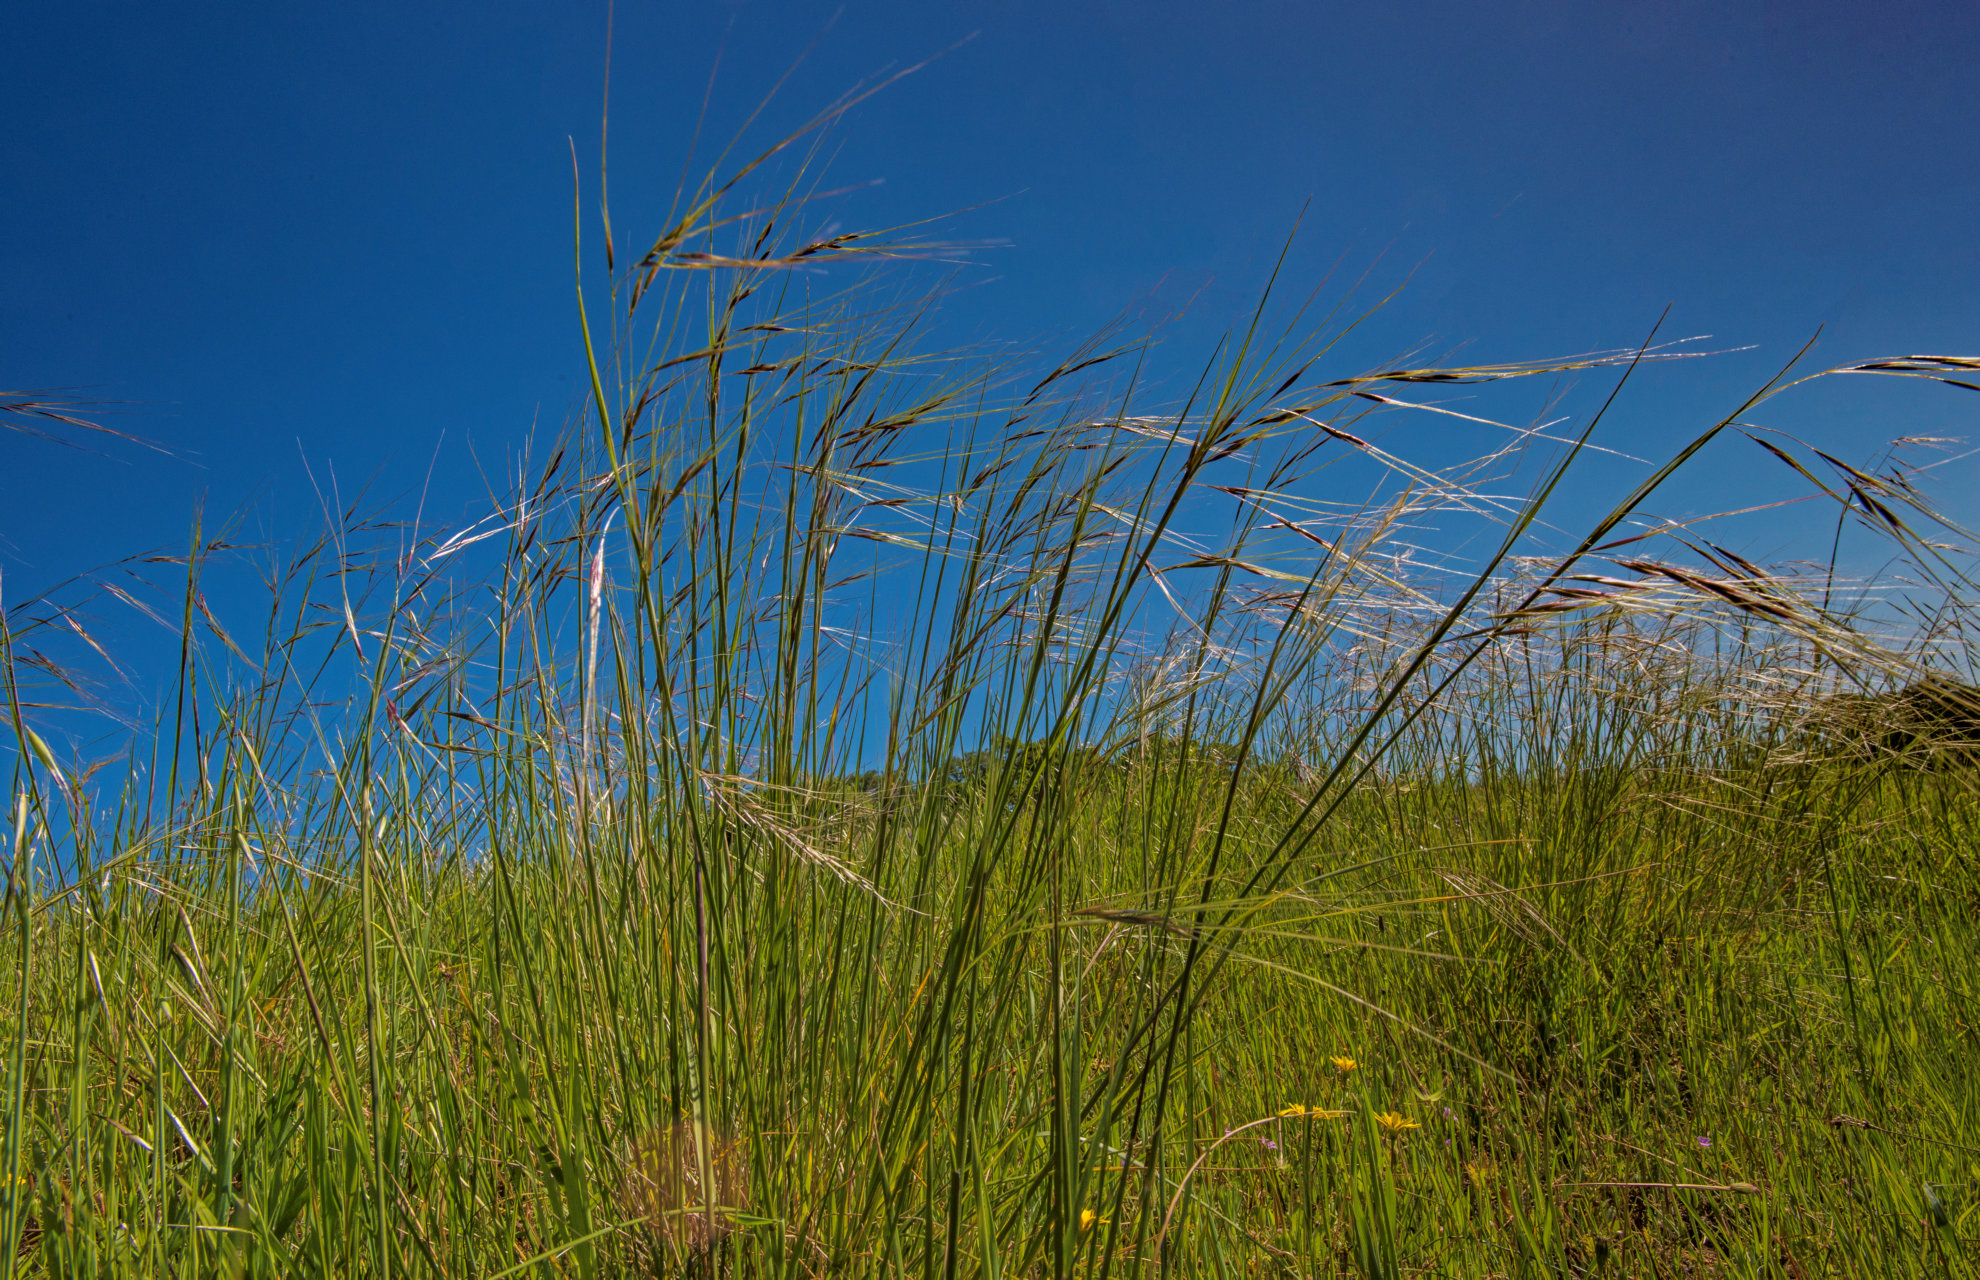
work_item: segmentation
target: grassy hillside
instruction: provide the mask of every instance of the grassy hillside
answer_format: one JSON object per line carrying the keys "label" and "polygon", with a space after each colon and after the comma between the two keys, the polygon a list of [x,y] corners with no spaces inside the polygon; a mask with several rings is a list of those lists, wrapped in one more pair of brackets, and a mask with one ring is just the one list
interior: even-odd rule
{"label": "grassy hillside", "polygon": [[[201,530],[174,567],[180,682],[130,753],[91,773],[62,752],[48,690],[89,688],[54,646],[93,641],[83,602],[32,602],[8,612],[5,673],[16,742],[0,1042],[5,1054],[4,1226],[24,1275],[1547,1275],[1932,1276],[1969,1274],[1980,1233],[1980,865],[1975,773],[1892,758],[1820,732],[1822,698],[1963,668],[1971,578],[1902,466],[1832,465],[1781,436],[1739,445],[1891,544],[1910,576],[1882,605],[1825,577],[1769,571],[1646,512],[1692,457],[1797,382],[1785,376],[1601,504],[1578,488],[1578,444],[1470,418],[1483,444],[1461,461],[1408,462],[1384,445],[1383,424],[1446,386],[1577,372],[1621,383],[1654,350],[1527,365],[1326,372],[1350,314],[1233,334],[1190,393],[1150,404],[1136,386],[1138,347],[1102,341],[1040,371],[912,345],[917,313],[791,270],[877,251],[886,238],[787,239],[801,201],[735,221],[699,195],[648,251],[621,245],[587,316],[592,405],[468,530],[341,522],[318,543],[266,564],[267,624],[223,620],[207,601],[228,535]],[[1851,371],[1970,380],[1969,361],[1917,357]],[[1546,525],[1565,495],[1581,526]]]}

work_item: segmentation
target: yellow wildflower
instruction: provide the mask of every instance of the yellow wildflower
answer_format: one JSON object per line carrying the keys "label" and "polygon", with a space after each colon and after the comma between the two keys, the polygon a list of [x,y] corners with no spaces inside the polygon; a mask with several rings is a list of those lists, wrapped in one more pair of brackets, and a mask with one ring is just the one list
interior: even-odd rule
{"label": "yellow wildflower", "polygon": [[1359,1065],[1354,1058],[1345,1056],[1334,1056],[1330,1060],[1337,1073],[1344,1076],[1356,1070]]}
{"label": "yellow wildflower", "polygon": [[1422,1126],[1397,1112],[1383,1112],[1375,1115],[1375,1121],[1385,1135],[1393,1137]]}
{"label": "yellow wildflower", "polygon": [[1327,1119],[1339,1118],[1346,1113],[1341,1111],[1331,1111],[1302,1104],[1293,1104],[1277,1113],[1282,1117],[1299,1117],[1303,1116]]}
{"label": "yellow wildflower", "polygon": [[1080,1213],[1079,1228],[1081,1232],[1089,1231],[1094,1225],[1107,1223],[1109,1220],[1099,1216],[1096,1211],[1090,1208],[1083,1208]]}

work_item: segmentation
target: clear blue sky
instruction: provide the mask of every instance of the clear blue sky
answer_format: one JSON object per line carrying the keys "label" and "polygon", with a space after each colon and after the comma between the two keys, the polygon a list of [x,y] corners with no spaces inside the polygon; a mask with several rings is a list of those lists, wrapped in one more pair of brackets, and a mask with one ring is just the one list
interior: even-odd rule
{"label": "clear blue sky", "polygon": [[[944,317],[975,336],[1073,339],[1155,293],[1157,308],[1197,299],[1165,350],[1193,368],[1208,335],[1242,314],[1303,207],[1292,282],[1309,286],[1335,261],[1385,287],[1415,274],[1357,354],[1372,361],[1420,343],[1492,361],[1634,344],[1671,303],[1669,332],[1758,349],[1650,380],[1616,420],[1610,442],[1663,453],[1826,325],[1823,359],[1980,349],[1980,8],[1968,3],[1207,3],[873,3],[703,3],[618,2],[612,64],[613,208],[633,239],[663,214],[717,56],[710,136],[723,136],[809,45],[811,52],[766,116],[765,140],[865,77],[977,37],[857,111],[838,135],[837,180],[885,182],[844,203],[845,219],[884,225],[965,208],[948,233],[1010,241],[983,255]],[[0,574],[10,601],[126,551],[181,543],[195,497],[224,512],[258,496],[278,516],[315,508],[303,462],[350,490],[374,475],[387,493],[418,488],[438,447],[429,515],[465,512],[478,492],[474,456],[494,469],[532,424],[566,417],[581,360],[570,286],[570,136],[594,179],[607,16],[601,3],[140,4],[75,1],[9,7],[0,95],[0,388],[68,386],[132,402],[114,423],[167,445],[166,457],[108,441],[99,457],[0,430]],[[1969,432],[1972,397],[1938,387],[1881,385],[1826,392],[1785,425],[1859,457],[1891,435]],[[1741,495],[1752,452],[1724,454],[1698,501]],[[1980,474],[1969,460],[1944,478],[1955,492]]]}

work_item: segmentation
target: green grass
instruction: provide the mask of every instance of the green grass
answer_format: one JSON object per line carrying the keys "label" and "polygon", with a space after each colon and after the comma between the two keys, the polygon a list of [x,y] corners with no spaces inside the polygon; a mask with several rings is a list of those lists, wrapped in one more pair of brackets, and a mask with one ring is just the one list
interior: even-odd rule
{"label": "green grass", "polygon": [[[1781,437],[1778,455],[1904,555],[1930,627],[1878,628],[1822,581],[1766,572],[1642,513],[1717,425],[1635,492],[1592,505],[1563,450],[1416,469],[1376,447],[1384,410],[1448,384],[1634,367],[1635,352],[1532,365],[1321,374],[1352,313],[1235,334],[1190,393],[1153,405],[1135,384],[1139,347],[1098,342],[1043,375],[910,342],[920,313],[790,271],[888,241],[783,239],[803,200],[733,223],[699,195],[645,255],[615,254],[606,304],[587,313],[594,403],[473,532],[388,527],[340,516],[322,542],[267,564],[268,625],[224,631],[201,586],[225,561],[204,531],[181,562],[179,682],[153,733],[94,777],[48,747],[53,637],[91,622],[73,603],[10,610],[4,671],[16,738],[0,1040],[7,1054],[3,1221],[22,1275],[1935,1276],[1970,1274],[1980,1230],[1980,829],[1974,775],[1839,756],[1796,726],[1823,693],[1959,659],[1972,579],[1902,472],[1825,466]],[[1464,574],[1429,574],[1401,552],[1430,524],[1471,531]],[[1943,358],[1851,369],[1945,380],[1965,367]],[[1598,513],[1566,535],[1538,516],[1563,497]]]}

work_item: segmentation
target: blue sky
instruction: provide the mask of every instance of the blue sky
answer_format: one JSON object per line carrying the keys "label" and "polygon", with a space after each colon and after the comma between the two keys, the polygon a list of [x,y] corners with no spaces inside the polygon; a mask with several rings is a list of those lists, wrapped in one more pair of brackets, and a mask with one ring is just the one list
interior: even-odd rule
{"label": "blue sky", "polygon": [[[839,217],[880,226],[954,212],[944,234],[1009,241],[965,270],[941,323],[968,337],[1069,343],[1120,314],[1188,313],[1168,330],[1156,371],[1194,371],[1216,333],[1243,315],[1304,209],[1287,279],[1301,293],[1332,267],[1403,293],[1336,366],[1344,374],[1417,345],[1483,362],[1635,344],[1669,304],[1667,333],[1755,349],[1647,377],[1608,426],[1608,443],[1664,454],[1766,377],[1822,324],[1824,363],[1900,353],[1980,350],[1980,75],[1980,9],[1961,3],[1464,4],[878,3],[652,3],[618,0],[612,37],[612,199],[628,240],[659,224],[714,70],[707,137],[723,138],[803,54],[754,136],[767,140],[864,78],[969,41],[858,109],[834,136],[836,181],[881,183],[843,201]],[[11,9],[0,130],[1,388],[66,386],[129,402],[112,422],[165,445],[166,455],[98,440],[99,456],[0,431],[0,588],[10,602],[118,554],[181,543],[196,500],[221,513],[254,501],[278,529],[308,520],[331,473],[342,491],[416,492],[432,474],[428,515],[465,514],[534,422],[554,427],[571,409],[582,359],[571,292],[571,137],[593,208],[607,13],[601,4],[157,5],[81,1]],[[1970,395],[1866,379],[1800,399],[1773,422],[1859,458],[1898,434],[1971,435]],[[1730,446],[1702,473],[1689,502],[1735,505],[1776,478]],[[1940,478],[1956,499],[1980,473],[1968,459]],[[1777,550],[1757,528],[1747,551]]]}

